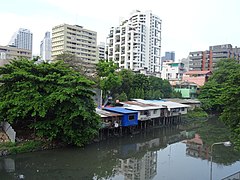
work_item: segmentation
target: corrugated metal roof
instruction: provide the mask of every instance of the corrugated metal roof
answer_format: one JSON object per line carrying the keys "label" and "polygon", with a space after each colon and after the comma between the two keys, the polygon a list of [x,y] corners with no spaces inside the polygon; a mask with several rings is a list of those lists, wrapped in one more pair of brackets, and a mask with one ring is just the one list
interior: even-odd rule
{"label": "corrugated metal roof", "polygon": [[183,104],[200,104],[200,101],[196,99],[186,99],[172,98],[168,98],[170,99],[165,99],[163,100],[175,102]]}
{"label": "corrugated metal roof", "polygon": [[191,106],[179,103],[169,101],[157,100],[146,100],[138,99],[137,101],[141,102],[145,103],[144,102],[148,103],[152,103],[163,107],[167,107],[168,109],[177,108],[185,107],[189,107]]}
{"label": "corrugated metal roof", "polygon": [[115,113],[111,112],[101,109],[96,108],[96,113],[100,115],[102,117],[111,117],[118,116],[122,116],[122,114]]}
{"label": "corrugated metal roof", "polygon": [[139,111],[150,110],[157,109],[161,109],[162,107],[158,105],[150,106],[152,107],[146,106],[148,107],[143,107],[135,105],[130,105],[126,106],[123,106],[127,109]]}
{"label": "corrugated metal roof", "polygon": [[126,109],[122,107],[108,107],[103,109],[107,110],[112,111],[114,112],[127,114],[134,113],[139,113],[136,111],[134,111]]}
{"label": "corrugated metal roof", "polygon": [[189,75],[198,74],[208,74],[212,72],[210,71],[190,71],[183,73]]}
{"label": "corrugated metal roof", "polygon": [[119,103],[124,105],[124,108],[128,109],[137,110],[147,110],[154,109],[158,109],[162,108],[160,106],[155,104],[145,103],[134,101],[129,101],[125,102],[121,102]]}

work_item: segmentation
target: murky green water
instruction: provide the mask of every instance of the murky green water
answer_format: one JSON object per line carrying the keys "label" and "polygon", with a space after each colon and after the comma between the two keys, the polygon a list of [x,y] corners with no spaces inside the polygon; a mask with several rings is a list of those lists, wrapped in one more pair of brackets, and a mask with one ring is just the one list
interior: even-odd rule
{"label": "murky green water", "polygon": [[[20,176],[30,180],[39,179],[49,180],[62,179],[81,179],[86,180],[91,179],[132,180],[142,180],[147,179],[162,180],[204,180],[210,179],[210,159],[209,148],[201,144],[201,139],[197,136],[193,139],[190,137],[196,134],[192,131],[185,131],[175,128],[161,128],[150,130],[141,134],[131,135],[119,138],[114,138],[98,143],[86,146],[85,148],[68,148],[56,150],[21,154],[0,159],[0,179],[19,179]],[[213,179],[220,179],[240,171],[240,152],[233,152],[231,148],[218,145],[214,148],[214,154],[213,158],[212,171]],[[191,143],[181,142],[187,138],[192,139]]]}

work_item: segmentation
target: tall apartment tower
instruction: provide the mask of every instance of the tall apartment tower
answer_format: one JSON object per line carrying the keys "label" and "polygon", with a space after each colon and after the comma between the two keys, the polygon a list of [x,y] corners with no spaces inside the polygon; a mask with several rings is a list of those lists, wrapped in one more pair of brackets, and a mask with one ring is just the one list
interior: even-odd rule
{"label": "tall apartment tower", "polygon": [[97,54],[97,32],[91,30],[85,29],[81,26],[77,25],[62,24],[52,28],[52,60],[55,60],[57,56],[65,52],[70,53],[76,55],[77,58],[80,64],[85,68],[87,72],[91,73],[91,72],[95,71],[96,65],[98,59]]}
{"label": "tall apartment tower", "polygon": [[51,39],[50,32],[46,32],[44,38],[41,42],[40,47],[40,55],[42,60],[45,61],[50,61],[51,59],[51,48],[52,50]]}
{"label": "tall apartment tower", "polygon": [[99,60],[104,59],[106,59],[105,50],[106,46],[105,48],[105,43],[104,42],[100,42],[100,44],[98,46],[98,58]]}
{"label": "tall apartment tower", "polygon": [[129,69],[133,70],[146,69],[150,72],[160,72],[160,62],[161,40],[161,19],[150,11],[142,12],[137,10],[132,12],[130,16],[122,21],[118,27],[112,27],[108,36],[107,41],[108,45],[107,56],[109,60],[112,60],[119,65],[119,68],[124,69]]}
{"label": "tall apartment tower", "polygon": [[20,49],[24,49],[32,51],[32,47],[33,35],[30,31],[30,30],[22,28],[21,28],[16,32],[15,32],[11,39],[9,43],[10,46],[13,46]]}
{"label": "tall apartment tower", "polygon": [[217,62],[221,59],[228,58],[232,58],[239,61],[240,59],[240,48],[237,47],[233,48],[231,44],[225,44],[221,45],[210,46],[209,49],[210,50],[202,51],[198,51],[190,52],[189,55],[190,60],[189,65],[189,70],[202,71],[208,70],[212,71],[215,69]]}

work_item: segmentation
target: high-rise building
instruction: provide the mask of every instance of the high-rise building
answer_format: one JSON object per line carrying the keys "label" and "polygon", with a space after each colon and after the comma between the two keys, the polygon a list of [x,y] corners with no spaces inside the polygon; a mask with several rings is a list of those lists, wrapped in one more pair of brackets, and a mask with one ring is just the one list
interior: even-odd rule
{"label": "high-rise building", "polygon": [[30,30],[22,28],[21,28],[16,32],[15,32],[11,39],[9,43],[10,46],[12,46],[22,49],[26,49],[32,51],[32,45],[33,35],[30,31]]}
{"label": "high-rise building", "polygon": [[105,50],[105,43],[104,42],[100,42],[100,44],[98,46],[98,58],[99,60],[104,59],[106,59]]}
{"label": "high-rise building", "polygon": [[119,68],[124,69],[138,70],[145,68],[150,72],[160,72],[160,62],[161,40],[161,19],[150,11],[142,12],[137,10],[132,12],[129,17],[121,21],[120,25],[117,27],[112,27],[108,36],[107,40],[108,46],[107,55],[109,60],[112,60],[119,65]]}
{"label": "high-rise building", "polygon": [[165,60],[171,60],[175,61],[175,52],[173,51],[167,51],[166,53],[165,51],[165,56],[162,57],[163,62]]}
{"label": "high-rise building", "polygon": [[189,65],[189,70],[201,71],[210,70],[210,71],[214,70],[215,67],[217,62],[221,59],[228,58],[232,58],[238,60],[240,60],[240,48],[235,47],[234,49],[231,44],[225,44],[221,45],[210,46],[209,49],[210,50],[202,51],[198,51],[190,52],[189,55],[190,60]]}
{"label": "high-rise building", "polygon": [[31,59],[32,57],[32,51],[26,49],[22,49],[10,46],[0,46],[0,66],[4,66],[2,65],[9,63],[10,61],[11,60],[20,58],[24,58]]}
{"label": "high-rise building", "polygon": [[85,29],[81,26],[77,25],[62,24],[52,28],[52,60],[55,60],[57,56],[65,52],[68,53],[74,54],[81,65],[81,66],[85,68],[86,72],[90,73],[94,71],[95,71],[98,57],[97,56],[97,32],[91,30]]}
{"label": "high-rise building", "polygon": [[51,41],[50,32],[46,32],[44,38],[41,42],[40,47],[40,54],[41,60],[46,61],[50,61],[51,59]]}

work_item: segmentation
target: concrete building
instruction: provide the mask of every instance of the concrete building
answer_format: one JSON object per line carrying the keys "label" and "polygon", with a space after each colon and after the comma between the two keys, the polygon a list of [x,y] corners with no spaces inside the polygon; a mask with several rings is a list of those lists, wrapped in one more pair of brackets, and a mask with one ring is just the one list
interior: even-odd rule
{"label": "concrete building", "polygon": [[167,51],[166,53],[165,51],[165,56],[161,57],[162,61],[162,62],[166,60],[171,60],[175,61],[175,52],[173,51]]}
{"label": "concrete building", "polygon": [[105,43],[104,42],[100,42],[100,44],[98,46],[98,58],[99,60],[104,59],[106,59],[106,55],[105,51],[106,47],[105,49]]}
{"label": "concrete building", "polygon": [[226,58],[233,58],[237,60],[240,60],[240,48],[235,47],[234,49],[231,44],[224,44],[222,45],[211,46],[210,45],[209,50],[203,51],[198,51],[190,52],[189,55],[190,61],[189,66],[189,70],[200,71],[210,70],[210,71],[214,70],[215,67],[217,62],[221,59]]}
{"label": "concrete building", "polygon": [[50,32],[46,32],[44,38],[41,42],[40,47],[40,54],[41,60],[46,61],[50,61],[51,59],[51,51],[52,47],[51,42]]}
{"label": "concrete building", "polygon": [[176,63],[171,60],[165,60],[167,61],[163,62],[161,74],[161,78],[164,79],[170,80],[172,81],[181,80],[184,72],[184,64],[182,63]]}
{"label": "concrete building", "polygon": [[[155,151],[147,151],[141,159],[133,158],[123,159],[119,159],[119,167],[116,168],[120,174],[121,173],[124,177],[124,180],[134,180],[148,179],[150,180],[154,178],[157,174],[157,152]],[[145,148],[143,147],[142,147],[143,149]]]}
{"label": "concrete building", "polygon": [[212,72],[210,71],[187,71],[189,72],[185,72],[183,75],[182,81],[186,82],[193,83],[197,84],[198,87],[200,87],[204,85],[208,80],[209,78],[212,74]]}
{"label": "concrete building", "polygon": [[142,12],[137,10],[132,12],[129,17],[121,21],[119,27],[112,27],[109,34],[107,38],[108,47],[107,54],[109,60],[112,60],[119,65],[119,68],[123,69],[127,69],[136,70],[146,68],[150,72],[160,72],[160,62],[161,40],[161,19],[150,11]]}
{"label": "concrete building", "polygon": [[97,32],[91,30],[85,29],[81,26],[77,25],[62,24],[52,28],[52,60],[55,60],[57,56],[65,52],[70,53],[76,55],[77,59],[81,65],[85,70],[87,73],[91,73],[95,71],[98,57],[97,56]]}
{"label": "concrete building", "polygon": [[190,71],[189,70],[189,65],[190,59],[188,56],[187,58],[183,58],[179,60],[179,62],[184,64],[184,72]]}
{"label": "concrete building", "polygon": [[15,47],[7,46],[0,46],[0,66],[4,66],[2,65],[9,63],[9,61],[13,59],[24,58],[31,59],[32,57],[32,51],[30,50],[24,49],[20,49]]}
{"label": "concrete building", "polygon": [[190,82],[186,82],[184,81],[180,83],[175,83],[177,84],[172,87],[174,87],[174,91],[182,93],[181,94],[183,99],[184,98],[196,98],[197,96],[197,91],[198,85],[194,83]]}
{"label": "concrete building", "polygon": [[9,46],[15,46],[17,48],[22,49],[26,49],[32,51],[32,45],[33,35],[30,31],[30,30],[22,28],[21,28],[16,32],[15,32],[11,39],[9,43]]}

